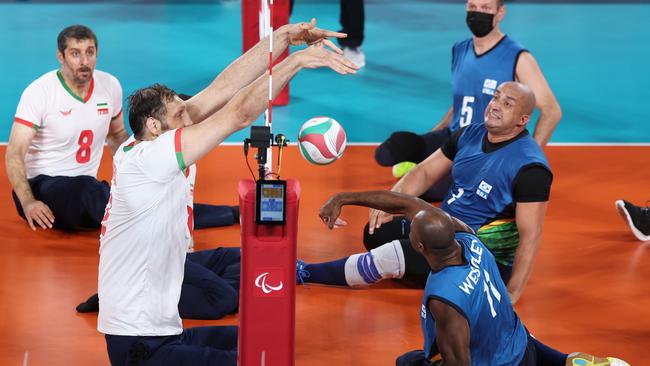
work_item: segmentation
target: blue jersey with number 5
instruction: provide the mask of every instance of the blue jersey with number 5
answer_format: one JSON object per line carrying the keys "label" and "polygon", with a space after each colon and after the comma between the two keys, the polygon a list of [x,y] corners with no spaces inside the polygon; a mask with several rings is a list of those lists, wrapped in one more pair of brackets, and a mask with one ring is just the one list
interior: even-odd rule
{"label": "blue jersey with number 5", "polygon": [[452,49],[452,82],[453,104],[453,116],[449,128],[453,132],[472,123],[484,123],[484,112],[498,85],[504,82],[515,80],[515,70],[519,55],[526,50],[518,43],[505,35],[492,49],[481,55],[476,55],[472,38],[456,43]]}
{"label": "blue jersey with number 5", "polygon": [[455,237],[463,249],[466,264],[447,267],[438,272],[430,272],[426,285],[421,308],[421,322],[425,340],[424,348],[426,356],[430,358],[437,353],[435,345],[436,339],[435,322],[429,310],[428,303],[429,299],[437,299],[451,306],[467,319],[470,332],[470,349],[472,365],[476,366],[487,365],[519,365],[524,355],[527,343],[527,333],[511,304],[505,284],[501,279],[494,257],[476,235],[458,232]]}

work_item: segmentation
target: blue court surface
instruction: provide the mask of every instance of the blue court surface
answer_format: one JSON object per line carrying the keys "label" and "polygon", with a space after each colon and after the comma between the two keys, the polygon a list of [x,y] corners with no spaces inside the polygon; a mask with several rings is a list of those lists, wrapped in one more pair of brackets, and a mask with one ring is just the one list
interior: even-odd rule
{"label": "blue court surface", "polygon": [[[66,26],[77,23],[89,25],[99,36],[99,69],[112,73],[121,81],[126,96],[135,89],[157,82],[167,84],[179,92],[195,93],[208,84],[214,76],[241,53],[241,3],[237,1],[153,1],[47,2],[0,2],[0,41],[2,45],[0,89],[0,141],[7,141],[20,94],[29,83],[44,73],[59,67],[55,57],[57,33]],[[466,26],[464,2],[401,0],[366,0],[366,39],[363,45],[368,64],[358,75],[342,77],[329,70],[305,70],[292,81],[290,106],[274,109],[274,132],[282,132],[294,140],[300,124],[312,116],[327,115],[339,120],[346,129],[349,141],[365,143],[383,141],[392,131],[405,129],[422,132],[434,126],[451,104],[450,70],[451,48],[454,42],[470,36]],[[551,141],[557,143],[650,143],[650,124],[647,120],[650,92],[650,75],[647,64],[650,54],[650,5],[636,2],[627,3],[611,2],[581,3],[510,2],[501,29],[531,50],[541,66],[564,111],[564,116]],[[339,0],[296,0],[292,22],[317,18],[320,27],[338,30]],[[247,130],[230,137],[229,142],[239,142],[249,134]]]}

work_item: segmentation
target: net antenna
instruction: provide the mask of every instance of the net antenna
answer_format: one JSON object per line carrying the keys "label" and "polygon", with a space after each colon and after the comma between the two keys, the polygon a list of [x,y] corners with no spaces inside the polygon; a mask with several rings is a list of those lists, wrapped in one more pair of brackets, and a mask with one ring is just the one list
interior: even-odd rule
{"label": "net antenna", "polygon": [[[272,75],[273,65],[273,13],[274,7],[273,0],[261,0],[261,9],[259,23],[260,39],[269,36],[269,78],[268,101],[268,106],[265,112],[265,126],[269,128],[269,132],[272,134],[273,90],[273,79]],[[264,165],[265,175],[268,175],[272,170],[272,147],[270,146],[266,149],[267,157]],[[261,176],[260,179],[266,178],[265,176]]]}

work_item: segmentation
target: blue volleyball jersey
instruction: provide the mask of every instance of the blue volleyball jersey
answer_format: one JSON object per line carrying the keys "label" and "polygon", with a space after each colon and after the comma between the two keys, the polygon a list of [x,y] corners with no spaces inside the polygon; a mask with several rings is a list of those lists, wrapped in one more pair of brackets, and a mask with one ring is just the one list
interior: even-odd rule
{"label": "blue volleyball jersey", "polygon": [[504,82],[515,80],[515,73],[516,65],[519,55],[526,50],[518,43],[505,35],[502,40],[489,51],[479,56],[476,55],[472,38],[456,43],[452,50],[452,74],[453,116],[449,126],[451,132],[474,123],[482,124],[484,120],[484,112],[498,85]]}
{"label": "blue volleyball jersey", "polygon": [[462,221],[476,231],[484,225],[499,219],[514,218],[515,204],[513,197],[513,188],[515,179],[521,168],[532,165],[540,165],[551,171],[544,153],[536,142],[529,134],[516,139],[508,144],[488,153],[484,152],[482,147],[487,131],[484,124],[470,125],[462,132],[457,144],[457,152],[452,164],[452,174],[453,184],[443,200],[441,209],[456,218]]}
{"label": "blue volleyball jersey", "polygon": [[432,358],[437,352],[434,346],[436,341],[435,320],[429,310],[428,301],[432,298],[437,299],[454,307],[468,322],[470,334],[470,352],[473,366],[492,365],[518,365],[524,356],[527,343],[527,332],[513,309],[506,287],[501,278],[494,258],[478,237],[469,233],[459,232],[454,236],[461,245],[467,264],[447,267],[438,272],[430,272],[424,292],[421,308],[421,324],[425,340],[424,347],[426,358]]}

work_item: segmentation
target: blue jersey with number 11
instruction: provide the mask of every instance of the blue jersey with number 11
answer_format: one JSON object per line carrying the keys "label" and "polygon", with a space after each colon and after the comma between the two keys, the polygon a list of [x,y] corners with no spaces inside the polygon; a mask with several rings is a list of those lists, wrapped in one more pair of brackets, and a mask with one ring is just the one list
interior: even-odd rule
{"label": "blue jersey with number 11", "polygon": [[437,299],[451,306],[467,319],[470,333],[470,352],[473,366],[519,365],[524,355],[527,343],[527,332],[512,307],[505,284],[501,279],[494,257],[477,236],[469,233],[456,233],[456,240],[462,247],[466,264],[447,267],[436,273],[430,272],[426,285],[421,308],[421,322],[425,340],[424,349],[428,359],[436,354],[434,345],[436,341],[435,321],[429,310],[428,303],[429,299]]}
{"label": "blue jersey with number 11", "polygon": [[460,128],[473,124],[482,124],[484,120],[484,112],[496,89],[501,83],[515,80],[515,72],[518,56],[526,50],[518,43],[505,35],[492,49],[480,55],[476,55],[472,38],[456,43],[452,50],[452,82],[453,104],[453,115],[449,128],[453,132]]}

